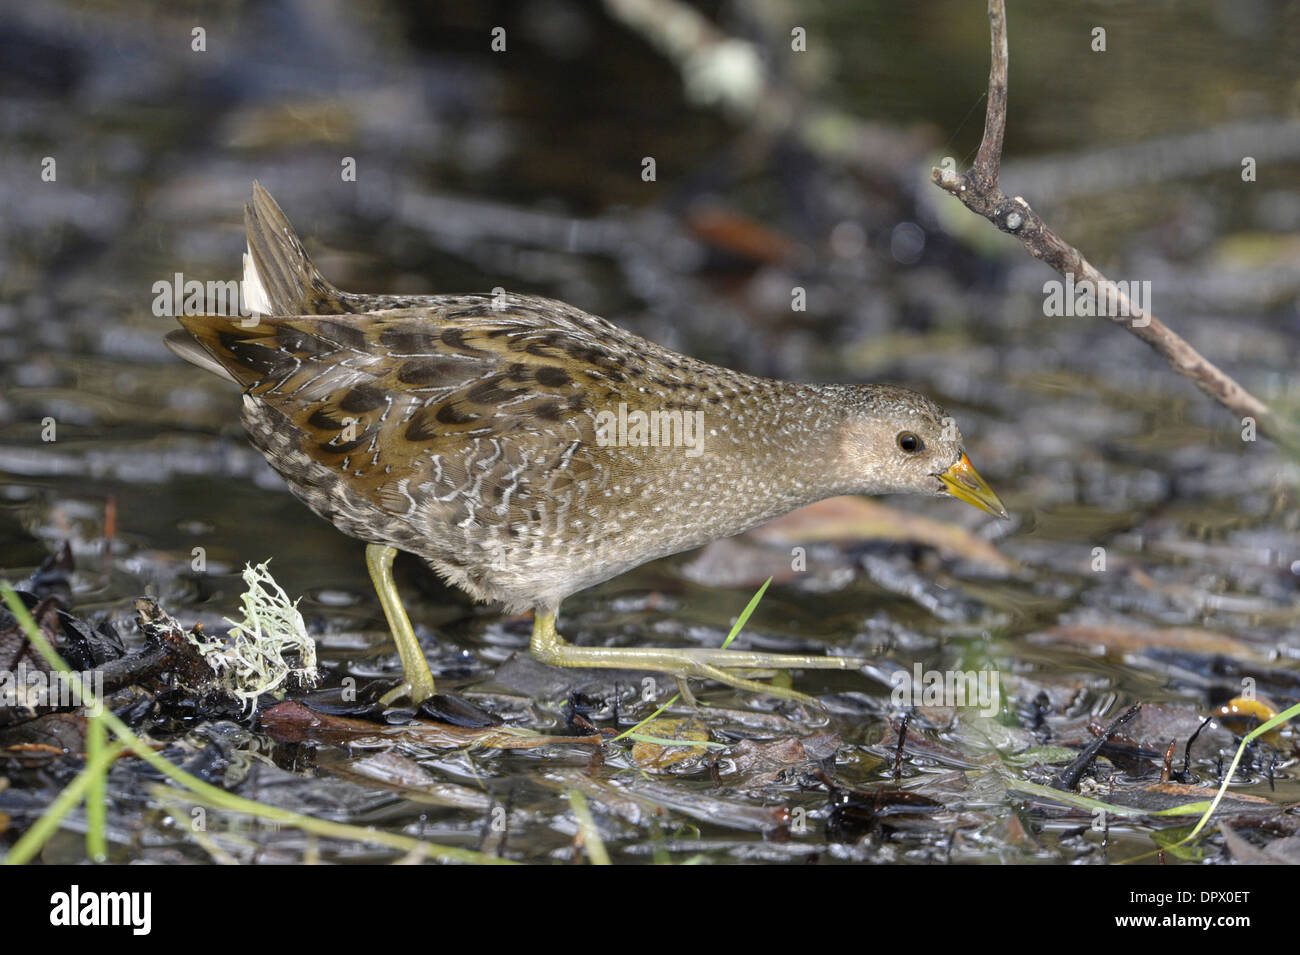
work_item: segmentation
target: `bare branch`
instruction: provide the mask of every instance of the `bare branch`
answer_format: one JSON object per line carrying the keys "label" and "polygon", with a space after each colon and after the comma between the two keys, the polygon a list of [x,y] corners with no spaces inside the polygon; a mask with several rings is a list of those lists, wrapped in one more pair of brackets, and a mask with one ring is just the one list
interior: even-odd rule
{"label": "bare branch", "polygon": [[991,25],[991,60],[984,133],[973,170],[980,193],[987,194],[997,192],[1007,107],[1008,47],[1004,8],[1001,2],[989,2],[989,14]]}
{"label": "bare branch", "polygon": [[932,181],[961,200],[968,209],[986,218],[1003,231],[1016,236],[1034,256],[1064,275],[1073,275],[1075,283],[1091,282],[1099,300],[1113,301],[1118,306],[1106,317],[1130,331],[1164,356],[1174,370],[1192,380],[1200,389],[1240,418],[1254,418],[1258,431],[1295,452],[1300,452],[1300,426],[1283,417],[1208,360],[1149,311],[1133,304],[1124,288],[1112,282],[1045,224],[1022,197],[1007,197],[998,186],[1007,108],[1008,50],[1004,0],[989,0],[992,49],[985,131],[973,168],[963,176],[939,167],[932,170]]}

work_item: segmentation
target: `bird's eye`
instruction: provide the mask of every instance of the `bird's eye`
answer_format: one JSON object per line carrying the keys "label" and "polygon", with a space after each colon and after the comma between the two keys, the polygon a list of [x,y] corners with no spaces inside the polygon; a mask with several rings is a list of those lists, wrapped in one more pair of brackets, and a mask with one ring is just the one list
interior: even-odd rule
{"label": "bird's eye", "polygon": [[920,438],[912,432],[905,431],[898,434],[897,438],[897,442],[900,449],[909,454],[918,452],[922,449],[923,444]]}

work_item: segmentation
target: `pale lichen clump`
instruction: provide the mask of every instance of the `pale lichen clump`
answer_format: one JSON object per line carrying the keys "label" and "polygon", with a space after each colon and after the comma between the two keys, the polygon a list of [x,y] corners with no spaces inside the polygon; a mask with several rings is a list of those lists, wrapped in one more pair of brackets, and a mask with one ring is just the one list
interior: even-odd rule
{"label": "pale lichen clump", "polygon": [[218,675],[222,686],[251,710],[257,697],[266,693],[281,695],[284,684],[292,679],[300,686],[313,686],[318,678],[315,642],[308,634],[296,601],[292,601],[270,574],[265,562],[256,566],[246,565],[242,575],[247,588],[241,598],[244,614],[242,622],[227,618],[231,628],[225,636],[209,641],[201,640],[191,632],[187,636]]}

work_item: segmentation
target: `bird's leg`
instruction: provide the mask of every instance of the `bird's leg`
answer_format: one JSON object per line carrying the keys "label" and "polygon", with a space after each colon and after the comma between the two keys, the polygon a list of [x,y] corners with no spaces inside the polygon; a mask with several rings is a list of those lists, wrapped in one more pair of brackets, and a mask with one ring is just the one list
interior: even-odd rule
{"label": "bird's leg", "polygon": [[673,675],[680,680],[691,676],[708,678],[734,687],[778,697],[814,703],[811,698],[788,689],[769,685],[742,678],[728,671],[738,669],[856,669],[867,662],[859,658],[794,655],[703,649],[625,648],[599,648],[575,646],[566,642],[556,631],[554,613],[535,614],[531,650],[535,658],[552,666],[633,669],[648,670]]}
{"label": "bird's leg", "polygon": [[386,704],[403,697],[416,705],[435,694],[435,685],[431,671],[403,606],[393,578],[392,565],[397,549],[386,545],[368,544],[366,551],[366,559],[372,582],[379,597],[401,660],[405,679],[403,683],[381,697],[381,703]]}

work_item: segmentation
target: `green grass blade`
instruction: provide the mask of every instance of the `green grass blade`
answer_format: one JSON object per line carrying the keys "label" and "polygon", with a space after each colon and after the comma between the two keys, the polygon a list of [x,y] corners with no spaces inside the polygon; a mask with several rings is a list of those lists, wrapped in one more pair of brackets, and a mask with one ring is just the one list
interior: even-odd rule
{"label": "green grass blade", "polygon": [[0,864],[11,865],[24,864],[32,860],[57,829],[63,818],[82,801],[97,776],[102,779],[108,766],[127,748],[119,743],[102,748],[93,760],[88,760],[84,769],[60,793],[41,816],[16,842],[0,861]]}
{"label": "green grass blade", "polygon": [[723,643],[720,649],[726,649],[738,635],[756,608],[773,578],[769,577],[752,598],[737,619],[729,634]]}
{"label": "green grass blade", "polygon": [[[94,862],[107,862],[108,850],[106,831],[107,805],[107,775],[112,762],[103,762],[103,771],[91,776],[85,798],[87,824],[86,841],[87,857]],[[106,724],[101,715],[91,718],[87,727],[86,742],[87,766],[100,763],[99,757],[108,745],[108,733]]]}
{"label": "green grass blade", "polygon": [[647,717],[630,728],[607,741],[609,743],[617,742],[636,733],[644,726],[655,719],[678,699],[679,694],[674,694],[672,697],[660,706],[652,713]]}
{"label": "green grass blade", "polygon": [[1285,723],[1300,714],[1300,704],[1296,704],[1273,717],[1244,736],[1218,790],[1207,811],[1183,842],[1188,841],[1196,837],[1208,822],[1224,796],[1248,744],[1261,735]]}
{"label": "green grass blade", "polygon": [[579,825],[585,851],[592,865],[610,866],[611,861],[593,817],[584,794],[574,788],[567,793],[570,804]]}

